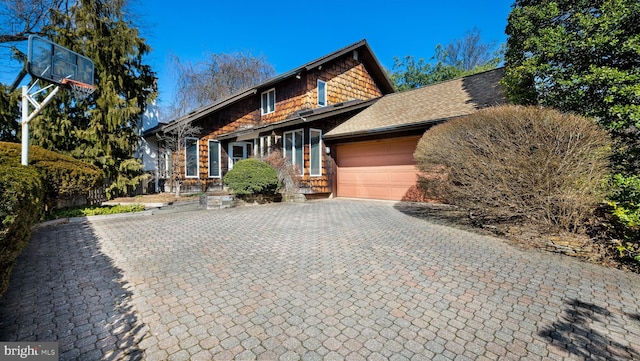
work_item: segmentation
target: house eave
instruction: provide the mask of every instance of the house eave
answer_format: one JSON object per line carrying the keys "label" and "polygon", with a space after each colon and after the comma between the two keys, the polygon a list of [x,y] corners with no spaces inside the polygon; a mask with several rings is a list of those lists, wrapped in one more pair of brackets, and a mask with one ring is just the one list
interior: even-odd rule
{"label": "house eave", "polygon": [[362,109],[367,107],[376,102],[379,98],[365,101],[359,100],[349,101],[332,105],[326,107],[300,111],[293,114],[287,119],[281,121],[244,129],[220,135],[215,138],[215,140],[227,140],[234,139],[240,141],[257,138],[262,133],[299,124],[311,122],[342,114],[346,112]]}
{"label": "house eave", "polygon": [[363,40],[329,55],[307,64],[303,66],[304,70],[309,71],[344,55],[362,48],[366,50],[363,54],[364,58],[362,58],[368,62],[373,63],[374,66],[369,70],[373,73],[374,77],[380,80],[380,85],[383,94],[388,94],[396,92],[392,81],[388,77],[381,64],[373,52],[368,43],[364,38]]}
{"label": "house eave", "polygon": [[171,131],[180,125],[197,120],[214,112],[244,99],[257,93],[257,89],[253,88],[230,97],[216,103],[199,108],[167,124],[161,129],[165,132]]}
{"label": "house eave", "polygon": [[368,137],[376,135],[387,134],[391,135],[395,133],[425,129],[437,124],[459,117],[458,115],[453,117],[443,118],[433,120],[429,120],[405,124],[387,126],[383,127],[366,129],[332,135],[330,131],[322,137],[327,141],[337,141],[346,139]]}

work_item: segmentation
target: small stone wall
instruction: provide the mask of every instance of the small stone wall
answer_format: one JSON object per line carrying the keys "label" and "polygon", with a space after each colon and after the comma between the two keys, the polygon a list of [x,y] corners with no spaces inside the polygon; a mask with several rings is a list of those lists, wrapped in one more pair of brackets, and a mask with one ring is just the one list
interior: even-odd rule
{"label": "small stone wall", "polygon": [[213,195],[201,195],[199,199],[200,206],[207,209],[220,209],[229,208],[234,206],[234,195],[211,196]]}

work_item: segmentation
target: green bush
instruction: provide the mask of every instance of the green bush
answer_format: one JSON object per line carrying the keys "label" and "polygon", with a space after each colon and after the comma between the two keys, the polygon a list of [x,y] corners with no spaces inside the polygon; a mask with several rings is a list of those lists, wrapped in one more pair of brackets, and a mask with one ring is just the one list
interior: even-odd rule
{"label": "green bush", "polygon": [[546,227],[553,226],[574,232],[584,231],[584,222],[604,199],[604,180],[609,175],[608,161],[612,144],[606,132],[598,127],[593,121],[580,116],[567,114],[555,110],[536,107],[504,106],[484,109],[466,117],[452,120],[434,127],[425,133],[414,154],[418,167],[425,175],[423,185],[428,195],[437,189],[441,200],[468,209],[472,214],[497,220],[504,219],[515,219]]}
{"label": "green bush", "polygon": [[640,204],[636,203],[636,200],[640,199],[640,176],[636,176],[626,177],[620,174],[616,174],[611,179],[611,187],[612,191],[610,195],[609,194],[610,203],[615,209],[614,214],[621,222],[629,227],[640,227]]}
{"label": "green bush", "polygon": [[[32,145],[29,149],[29,165],[39,171],[45,181],[44,186],[45,197],[44,201],[46,209],[50,211],[57,207],[58,201],[80,194],[86,194],[91,190],[101,186],[103,179],[103,175],[99,168],[91,164],[54,152]],[[16,143],[0,142],[0,165],[5,164],[10,164],[19,165],[21,161],[21,145]]]}
{"label": "green bush", "polygon": [[44,210],[54,210],[59,200],[78,194],[85,194],[93,188],[101,184],[102,178],[102,172],[96,167],[78,160],[33,146],[29,148],[30,154],[29,166],[21,166],[21,145],[16,143],[0,142],[0,193],[2,197],[0,203],[0,221],[2,222],[0,230],[0,294],[6,290],[11,270],[18,256],[30,239],[32,226],[41,220]]}
{"label": "green bush", "polygon": [[0,162],[0,201],[0,296],[6,291],[12,269],[17,258],[30,239],[32,227],[41,217],[44,206],[43,201],[44,197],[42,180],[38,172],[35,168]]}
{"label": "green bush", "polygon": [[622,243],[617,247],[621,257],[624,259],[633,259],[640,264],[640,204],[636,203],[636,199],[640,199],[640,176],[634,176],[626,177],[620,174],[617,174],[611,177],[610,183],[612,191],[609,196],[609,202],[611,218],[610,227],[612,237],[620,239]]}
{"label": "green bush", "polygon": [[268,195],[275,194],[278,190],[279,186],[278,173],[272,166],[261,160],[251,158],[239,161],[232,168],[223,178],[223,183],[233,190],[234,194],[241,196],[253,195],[257,194]]}
{"label": "green bush", "polygon": [[45,219],[50,220],[63,218],[80,217],[117,214],[123,213],[140,212],[145,210],[145,206],[141,204],[128,204],[126,205],[113,205],[109,206],[105,205],[99,206],[78,206],[65,208],[56,210],[46,215]]}

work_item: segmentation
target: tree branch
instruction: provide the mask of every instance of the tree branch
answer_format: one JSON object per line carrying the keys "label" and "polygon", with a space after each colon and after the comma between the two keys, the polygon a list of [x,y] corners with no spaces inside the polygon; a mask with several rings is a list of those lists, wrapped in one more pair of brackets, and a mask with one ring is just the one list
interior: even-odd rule
{"label": "tree branch", "polygon": [[0,43],[15,42],[28,40],[28,38],[29,34],[24,34],[20,33],[22,34],[0,34]]}

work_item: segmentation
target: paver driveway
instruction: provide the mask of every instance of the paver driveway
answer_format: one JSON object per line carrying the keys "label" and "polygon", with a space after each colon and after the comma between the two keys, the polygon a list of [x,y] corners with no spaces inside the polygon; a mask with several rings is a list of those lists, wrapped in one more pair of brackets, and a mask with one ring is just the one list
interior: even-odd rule
{"label": "paver driveway", "polygon": [[102,220],[84,224],[70,224],[38,230],[14,271],[11,287],[0,302],[0,340],[59,341],[62,359],[226,360],[230,359],[351,360],[510,359],[640,359],[640,276],[546,253],[518,250],[497,239],[434,224],[406,215],[389,203],[337,200],[282,204]]}

